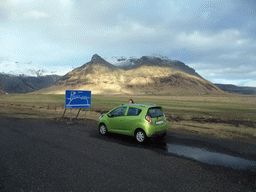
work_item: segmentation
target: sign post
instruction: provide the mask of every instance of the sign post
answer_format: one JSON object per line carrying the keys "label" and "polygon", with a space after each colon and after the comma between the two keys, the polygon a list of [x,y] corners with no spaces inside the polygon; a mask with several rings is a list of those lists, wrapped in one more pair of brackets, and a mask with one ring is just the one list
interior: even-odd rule
{"label": "sign post", "polygon": [[[66,109],[70,109],[70,121],[72,121],[72,109],[75,108],[79,108],[78,114],[77,114],[76,118],[77,118],[82,107],[83,108],[90,108],[91,106],[91,91],[87,91],[73,90],[66,90],[65,103],[65,110],[62,117],[64,116]],[[85,111],[85,121],[86,119],[86,109]]]}

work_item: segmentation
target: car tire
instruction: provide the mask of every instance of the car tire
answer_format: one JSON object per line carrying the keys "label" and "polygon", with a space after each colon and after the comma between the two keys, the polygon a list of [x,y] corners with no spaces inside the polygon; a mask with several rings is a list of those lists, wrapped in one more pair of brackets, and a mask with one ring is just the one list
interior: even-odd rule
{"label": "car tire", "polygon": [[140,143],[144,143],[146,141],[147,137],[145,133],[142,129],[140,129],[136,131],[135,136],[136,141]]}
{"label": "car tire", "polygon": [[105,124],[100,124],[99,129],[99,133],[102,135],[106,135],[108,133],[107,128]]}

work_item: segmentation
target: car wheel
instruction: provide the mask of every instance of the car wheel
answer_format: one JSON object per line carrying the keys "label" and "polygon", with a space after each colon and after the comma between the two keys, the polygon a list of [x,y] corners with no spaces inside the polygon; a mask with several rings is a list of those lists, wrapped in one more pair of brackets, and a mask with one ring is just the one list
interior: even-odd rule
{"label": "car wheel", "polygon": [[137,141],[137,142],[142,143],[144,143],[147,137],[144,131],[140,129],[141,130],[136,131],[135,137]]}
{"label": "car wheel", "polygon": [[102,135],[106,135],[108,133],[106,125],[102,124],[99,126],[99,133]]}

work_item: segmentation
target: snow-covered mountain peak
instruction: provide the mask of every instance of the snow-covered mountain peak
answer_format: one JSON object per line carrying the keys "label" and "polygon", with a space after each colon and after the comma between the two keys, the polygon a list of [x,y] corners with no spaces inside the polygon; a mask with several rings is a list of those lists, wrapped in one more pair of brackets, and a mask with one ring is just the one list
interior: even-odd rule
{"label": "snow-covered mountain peak", "polygon": [[[114,65],[119,66],[123,66],[134,65],[134,61],[137,60],[141,59],[142,57],[141,58],[139,57],[132,56],[127,58],[128,57],[121,56],[117,57],[119,56],[113,56],[115,57],[107,58],[105,57],[104,59],[108,62]],[[165,56],[163,56],[159,54],[152,54],[148,56],[143,56],[152,60],[157,59],[161,59],[163,61],[172,61],[172,60]]]}
{"label": "snow-covered mountain peak", "polygon": [[154,58],[158,58],[162,60],[172,61],[172,60],[165,56],[159,55],[161,54],[154,54],[156,53],[152,54],[146,57],[149,57],[153,59]]}
{"label": "snow-covered mountain peak", "polygon": [[1,62],[0,60],[0,73],[14,75],[20,76],[19,75],[29,76],[33,76],[38,77],[36,76],[55,75],[59,75],[61,76],[72,70],[70,67],[61,68],[61,69],[58,67],[44,67],[39,65],[35,65],[31,63],[33,62],[27,62],[7,61],[2,60]]}

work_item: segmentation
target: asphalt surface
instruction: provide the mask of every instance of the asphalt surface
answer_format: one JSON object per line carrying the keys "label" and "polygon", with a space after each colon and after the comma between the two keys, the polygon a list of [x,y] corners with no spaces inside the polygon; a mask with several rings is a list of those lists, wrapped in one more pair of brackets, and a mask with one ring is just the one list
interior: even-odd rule
{"label": "asphalt surface", "polygon": [[219,142],[177,135],[172,135],[170,132],[165,141],[154,140],[150,141],[143,145],[137,144],[134,138],[115,134],[110,134],[107,136],[100,136],[97,129],[97,122],[89,119],[87,124],[68,124],[44,120],[27,120],[7,118],[0,118],[0,191],[256,191],[256,173],[249,170],[235,170],[220,166],[213,166],[177,156],[169,153],[166,149],[166,144],[174,142],[179,143],[186,142],[190,144],[216,146],[219,150],[238,155],[245,156],[252,159],[256,157],[254,152],[255,146],[246,144],[236,143],[231,144],[224,141]]}

